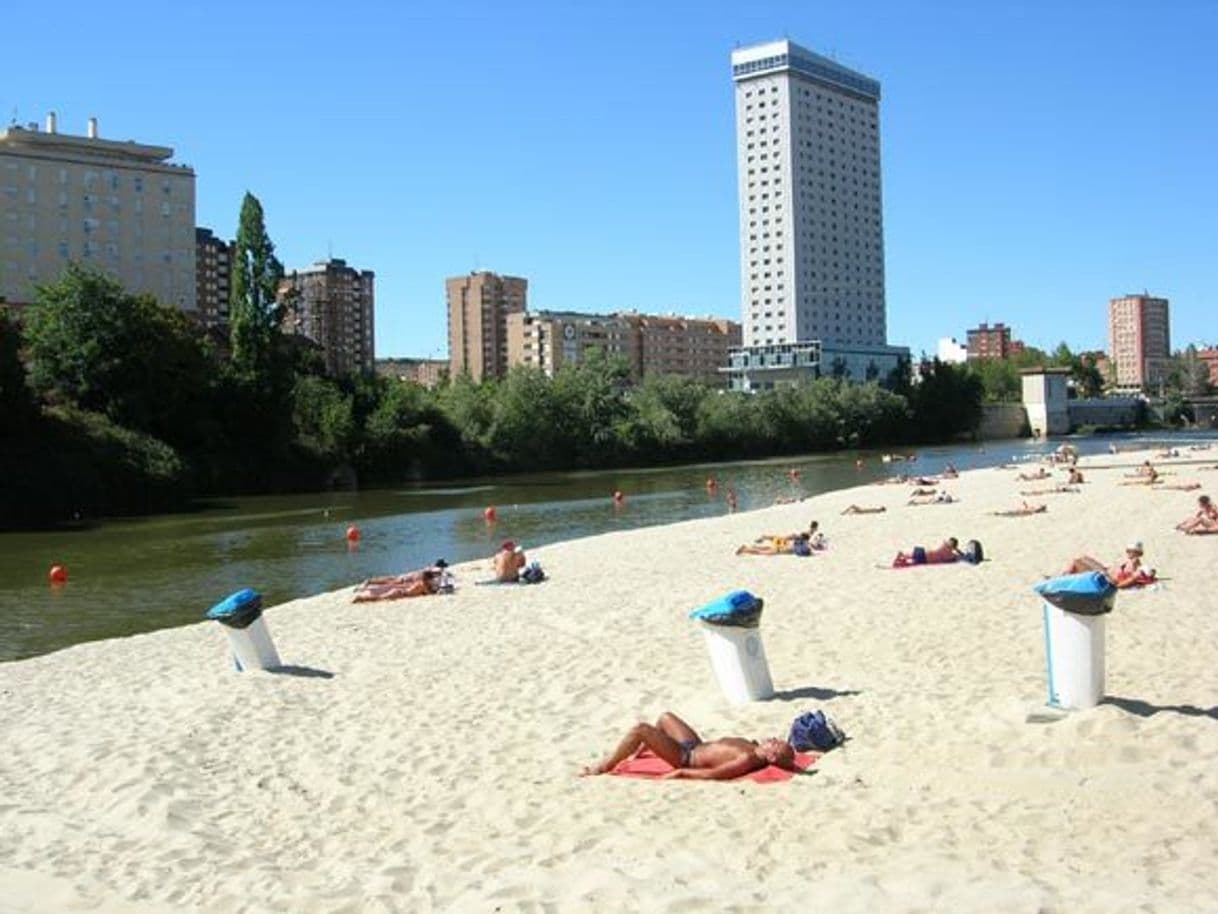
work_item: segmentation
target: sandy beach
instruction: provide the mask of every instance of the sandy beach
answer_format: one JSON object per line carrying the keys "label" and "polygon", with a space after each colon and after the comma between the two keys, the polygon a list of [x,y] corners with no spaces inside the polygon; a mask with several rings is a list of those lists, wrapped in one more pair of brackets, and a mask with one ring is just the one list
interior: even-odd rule
{"label": "sandy beach", "polygon": [[[0,914],[82,910],[107,912],[744,911],[748,910],[1122,912],[1218,910],[1218,662],[1218,601],[1213,584],[1218,537],[1185,536],[1172,527],[1194,511],[1199,491],[1218,495],[1217,451],[1188,452],[1157,463],[1169,484],[1200,481],[1197,492],[1119,485],[1147,453],[1084,458],[1081,492],[1028,497],[1049,510],[1029,517],[998,517],[1028,490],[1065,482],[1018,483],[1015,469],[975,470],[945,484],[956,503],[907,508],[910,485],[869,485],[749,513],[600,536],[529,551],[551,575],[541,586],[473,587],[487,563],[458,566],[456,594],[355,606],[349,589],[271,608],[266,615],[286,671],[234,673],[221,627],[210,623],[82,646],[0,668]],[[849,741],[785,784],[666,782],[576,777],[635,723],[674,709],[707,735],[784,736],[793,716],[820,707],[849,734]],[[1131,539],[1141,539],[1161,584],[1120,594],[1107,624],[1107,702],[1084,712],[1046,715],[1043,620],[1032,585],[1083,552],[1114,562]],[[734,708],[721,697],[690,610],[738,587],[765,597],[762,631],[777,698]],[[981,540],[989,560],[979,565],[884,569],[898,549],[951,537]],[[761,533],[800,529],[814,518],[830,539],[829,549],[810,558],[735,556],[735,547]],[[850,503],[887,506],[884,514],[840,516]]]}

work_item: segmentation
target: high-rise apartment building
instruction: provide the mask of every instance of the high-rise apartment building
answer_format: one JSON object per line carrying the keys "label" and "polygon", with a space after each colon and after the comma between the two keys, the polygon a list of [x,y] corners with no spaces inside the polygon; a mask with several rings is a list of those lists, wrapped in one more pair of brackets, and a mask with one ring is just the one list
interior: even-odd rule
{"label": "high-rise apartment building", "polygon": [[1011,338],[1011,328],[1000,322],[991,326],[983,322],[977,327],[968,330],[966,335],[967,343],[967,355],[969,360],[990,359],[1006,359],[1023,352],[1025,348],[1024,342]]}
{"label": "high-rise apartment building", "polygon": [[1170,354],[1169,309],[1168,300],[1143,294],[1126,296],[1112,299],[1109,306],[1109,350],[1114,370],[1116,386],[1120,388],[1143,388],[1159,384],[1166,376]]}
{"label": "high-rise apartment building", "polygon": [[743,350],[732,355],[733,388],[764,389],[819,373],[821,360],[887,371],[909,353],[886,345],[886,324],[879,126],[880,83],[786,40],[739,49],[731,53],[736,109]]}
{"label": "high-rise apartment building", "polygon": [[452,378],[467,373],[474,381],[504,377],[508,368],[507,315],[525,311],[527,300],[527,280],[519,277],[503,276],[486,271],[446,279],[450,368]]}
{"label": "high-rise apartment building", "polygon": [[189,167],[171,163],[173,148],[100,139],[96,119],[90,119],[86,136],[61,134],[53,112],[41,131],[36,123],[25,127],[11,126],[0,132],[0,296],[20,305],[33,301],[35,285],[57,280],[69,262],[95,267],[115,277],[129,292],[150,294],[164,304],[192,312],[196,309],[195,174]]}
{"label": "high-rise apartment building", "polygon": [[731,56],[735,88],[744,346],[814,340],[870,345],[886,343],[886,329],[879,123],[880,83],[785,40],[736,50]]}
{"label": "high-rise apartment building", "polygon": [[196,290],[197,318],[202,325],[209,329],[227,326],[231,289],[231,274],[235,243],[223,240],[207,228],[196,228],[195,234],[196,250]]}
{"label": "high-rise apartment building", "polygon": [[285,277],[280,287],[280,300],[285,306],[284,328],[288,331],[303,335],[321,346],[327,370],[331,375],[374,372],[374,272],[369,270],[356,270],[341,259],[330,259],[305,270],[295,271]]}

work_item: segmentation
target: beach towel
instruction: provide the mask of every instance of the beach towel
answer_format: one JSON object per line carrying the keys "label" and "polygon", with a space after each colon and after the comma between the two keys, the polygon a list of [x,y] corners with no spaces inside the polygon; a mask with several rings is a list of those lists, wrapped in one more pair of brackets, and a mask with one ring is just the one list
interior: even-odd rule
{"label": "beach towel", "polygon": [[[610,774],[617,776],[647,779],[657,779],[673,770],[672,766],[646,748],[637,755],[618,764]],[[793,772],[772,765],[748,773],[734,780],[744,778],[759,783],[775,783],[789,780],[794,776]],[[818,760],[820,753],[804,752],[795,753],[796,765],[800,772],[804,772]]]}

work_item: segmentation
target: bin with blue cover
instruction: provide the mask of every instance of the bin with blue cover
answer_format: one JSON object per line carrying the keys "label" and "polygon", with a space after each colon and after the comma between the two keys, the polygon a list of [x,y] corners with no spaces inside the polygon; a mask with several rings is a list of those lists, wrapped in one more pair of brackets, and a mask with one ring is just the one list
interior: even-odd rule
{"label": "bin with blue cover", "polygon": [[712,667],[722,691],[730,702],[738,704],[767,699],[773,696],[774,690],[760,633],[760,621],[765,601],[747,591],[737,590],[691,612],[689,618],[699,621],[707,645]]}
{"label": "bin with blue cover", "polygon": [[206,617],[220,622],[227,633],[237,671],[251,669],[273,669],[279,667],[281,663],[262,613],[261,595],[252,589],[247,588],[232,594],[214,606],[207,612]]}
{"label": "bin with blue cover", "polygon": [[1043,610],[1048,696],[1048,705],[1068,709],[1082,709],[1096,706],[1103,697],[1105,678],[1105,620],[1114,607],[1116,588],[1106,575],[1098,572],[1086,572],[1046,579],[1033,588],[1044,600]]}

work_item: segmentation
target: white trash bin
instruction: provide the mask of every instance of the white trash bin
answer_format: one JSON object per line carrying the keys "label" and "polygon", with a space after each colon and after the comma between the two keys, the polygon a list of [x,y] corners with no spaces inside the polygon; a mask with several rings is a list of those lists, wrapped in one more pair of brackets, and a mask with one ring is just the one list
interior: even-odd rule
{"label": "white trash bin", "polygon": [[261,611],[261,595],[248,588],[233,594],[210,609],[206,617],[218,621],[224,626],[237,670],[259,669],[264,670],[277,668],[282,665]]}
{"label": "white trash bin", "polygon": [[729,703],[740,704],[773,698],[774,690],[759,627],[750,628],[709,624],[703,621],[702,628],[712,667],[720,687]]}
{"label": "white trash bin", "polygon": [[[1054,582],[1048,581],[1036,587],[1045,597],[1043,609],[1048,705],[1059,708],[1077,710],[1095,707],[1103,699],[1105,688],[1105,647],[1106,619],[1113,606],[1115,590],[1109,583],[1102,592],[1080,596],[1076,593],[1051,592]],[[1055,603],[1072,606],[1082,611],[1070,611]]]}
{"label": "white trash bin", "polygon": [[774,691],[759,627],[763,601],[744,591],[735,591],[691,613],[690,617],[700,622],[713,671],[726,698],[734,705],[772,698]]}

